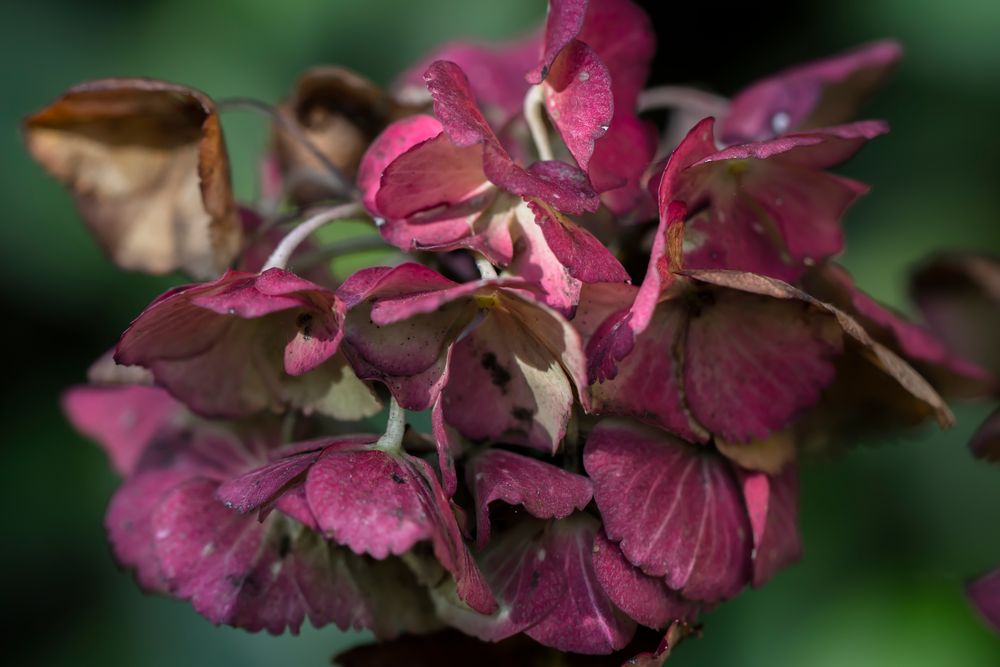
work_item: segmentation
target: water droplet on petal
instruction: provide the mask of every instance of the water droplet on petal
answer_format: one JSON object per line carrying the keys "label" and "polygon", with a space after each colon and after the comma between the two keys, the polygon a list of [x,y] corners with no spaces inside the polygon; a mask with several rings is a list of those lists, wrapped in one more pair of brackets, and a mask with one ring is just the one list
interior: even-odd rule
{"label": "water droplet on petal", "polygon": [[589,72],[585,71],[581,71],[578,77],[580,82],[585,82],[589,80],[590,76]]}
{"label": "water droplet on petal", "polygon": [[772,116],[771,123],[771,129],[776,134],[782,134],[787,131],[790,125],[790,117],[788,113],[784,111],[778,111]]}

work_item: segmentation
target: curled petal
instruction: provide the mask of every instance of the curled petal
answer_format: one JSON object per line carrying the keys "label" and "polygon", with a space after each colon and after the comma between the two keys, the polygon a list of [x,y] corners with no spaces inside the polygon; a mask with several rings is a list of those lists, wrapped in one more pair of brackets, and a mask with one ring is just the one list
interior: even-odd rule
{"label": "curled petal", "polygon": [[489,505],[493,502],[499,500],[511,505],[521,505],[533,516],[540,519],[561,519],[570,515],[574,510],[582,510],[590,501],[592,494],[592,485],[587,478],[563,470],[553,465],[522,455],[499,449],[488,449],[470,460],[467,467],[467,478],[471,480],[476,507],[477,542],[480,547],[487,545],[490,538]]}
{"label": "curled petal", "polygon": [[198,278],[215,277],[231,263],[241,247],[241,230],[235,208],[225,146],[215,105],[207,96],[191,88],[152,79],[124,78],[89,81],[69,89],[54,103],[25,120],[25,137],[29,151],[50,173],[72,191],[82,217],[105,251],[123,268],[161,274],[181,269]]}

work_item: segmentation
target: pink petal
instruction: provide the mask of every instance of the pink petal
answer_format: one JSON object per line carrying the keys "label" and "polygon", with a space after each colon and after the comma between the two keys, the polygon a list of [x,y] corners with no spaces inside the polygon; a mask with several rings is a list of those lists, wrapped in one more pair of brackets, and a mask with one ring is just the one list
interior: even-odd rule
{"label": "pink petal", "polygon": [[604,245],[588,231],[556,213],[537,203],[528,203],[550,249],[571,276],[584,283],[603,282],[630,282],[630,277],[620,263]]}
{"label": "pink petal", "polygon": [[646,171],[653,160],[656,148],[656,138],[650,127],[635,116],[619,110],[615,115],[606,134],[596,142],[589,166],[589,175],[595,189],[600,192],[603,203],[617,216],[632,212],[641,216],[647,209],[653,214],[653,203],[642,183]]}
{"label": "pink petal", "polygon": [[[330,388],[329,381],[350,376],[361,395],[357,404],[362,417],[378,404],[334,356],[340,344],[342,308],[332,292],[277,268],[258,275],[230,272],[215,282],[173,289],[153,302],[123,334],[116,351],[116,360],[125,365],[141,365],[151,370],[156,382],[195,411],[211,417],[241,417],[268,408],[280,409],[290,404],[307,406],[313,394],[324,396]],[[359,414],[340,413],[340,418],[359,418]],[[327,381],[313,385],[322,374]]]}
{"label": "pink petal", "polygon": [[167,582],[155,553],[154,532],[151,521],[153,513],[168,493],[189,478],[189,474],[175,470],[161,470],[137,476],[124,482],[110,499],[105,518],[105,527],[115,559],[119,565],[134,570],[137,581],[144,590],[163,592],[167,591]]}
{"label": "pink petal", "polygon": [[434,101],[435,114],[441,122],[448,137],[455,146],[462,147],[482,144],[482,167],[487,178],[502,189],[523,197],[538,197],[561,211],[576,213],[596,210],[600,201],[586,183],[586,177],[569,165],[563,165],[557,170],[550,166],[526,171],[512,160],[477,107],[468,80],[460,68],[454,63],[439,61],[431,65],[425,76]]}
{"label": "pink petal", "polygon": [[590,654],[607,654],[624,647],[635,633],[635,624],[618,611],[604,592],[596,576],[592,558],[595,537],[600,527],[596,519],[586,514],[577,514],[569,518],[554,522],[545,543],[545,560],[552,559],[560,563],[567,583],[566,593],[545,619],[525,631],[528,636],[545,645],[563,651]]}
{"label": "pink petal", "polygon": [[630,352],[635,343],[635,337],[649,325],[662,291],[674,280],[670,269],[668,255],[670,234],[686,218],[688,209],[684,202],[672,201],[670,193],[677,189],[683,169],[710,154],[714,149],[713,120],[709,118],[696,125],[674,151],[667,163],[658,186],[658,199],[660,207],[660,221],[655,236],[645,278],[628,313],[619,314],[596,334],[588,346],[589,375],[594,382],[616,377],[618,362]]}
{"label": "pink petal", "polygon": [[415,146],[440,134],[442,130],[441,124],[432,116],[417,114],[392,123],[372,142],[362,159],[358,169],[357,184],[362,193],[364,206],[372,213],[378,215],[378,210],[375,201],[381,182],[383,172],[397,158]]}
{"label": "pink petal", "polygon": [[880,41],[838,55],[790,68],[750,85],[734,97],[722,128],[722,139],[728,143],[768,139],[794,129],[818,127],[850,120],[866,97],[886,78],[901,57],[901,48],[897,42]]}
{"label": "pink petal", "polygon": [[868,189],[863,184],[820,171],[847,159],[870,139],[888,130],[884,123],[867,121],[850,125],[785,136],[769,141],[732,146],[702,158],[684,170],[671,189],[661,191],[661,210],[673,200],[683,201],[689,209],[704,208],[704,213],[693,221],[689,233],[694,235],[694,249],[686,253],[686,264],[693,268],[721,268],[748,271],[795,281],[809,264],[839,253],[844,245],[840,221],[849,206]]}
{"label": "pink petal", "polygon": [[[680,343],[687,328],[687,317],[682,309],[667,304],[656,310],[648,327],[636,338],[633,349],[617,365],[617,373],[614,379],[590,386],[593,413],[632,417],[665,429],[690,441],[705,440],[706,436],[691,420],[678,383],[682,376],[677,361]],[[591,344],[608,339],[600,330],[592,339]]]}
{"label": "pink petal", "polygon": [[768,581],[776,572],[797,561],[801,556],[801,544],[798,526],[798,473],[794,466],[789,466],[780,474],[774,477],[762,472],[745,471],[737,467],[753,535],[753,586],[759,587]]}
{"label": "pink petal", "polygon": [[429,466],[421,460],[406,455],[398,456],[376,449],[339,449],[335,447],[325,451],[306,475],[306,496],[318,524],[325,534],[359,554],[366,553],[378,559],[408,551],[419,541],[431,540],[435,555],[443,567],[455,576],[459,597],[476,610],[488,614],[496,610],[496,603],[465,545],[448,501]]}
{"label": "pink petal", "polygon": [[550,0],[543,44],[543,52],[541,60],[536,67],[527,74],[526,78],[529,83],[539,84],[548,76],[549,70],[560,53],[579,33],[583,27],[587,9],[587,0]]}
{"label": "pink petal", "polygon": [[489,542],[490,536],[489,505],[497,499],[511,505],[521,505],[533,516],[540,519],[556,518],[561,519],[570,515],[574,510],[583,510],[592,498],[592,485],[588,479],[539,460],[500,449],[488,449],[468,461],[466,476],[472,487],[476,506],[477,544],[481,548]]}
{"label": "pink petal", "polygon": [[973,605],[993,630],[1000,634],[1000,568],[980,577],[967,585],[966,593]]}
{"label": "pink petal", "polygon": [[683,378],[685,399],[696,421],[728,442],[741,442],[764,437],[787,426],[796,415],[819,402],[822,390],[835,379],[834,360],[843,350],[842,336],[826,314],[811,309],[801,303],[726,290],[698,292],[694,298],[704,297],[703,305],[690,313],[685,340]]}
{"label": "pink petal", "polygon": [[659,431],[648,430],[622,423],[603,421],[592,431],[585,448],[584,465],[594,484],[595,499],[603,517],[606,533],[611,540],[619,541],[624,556],[648,575],[664,578],[668,586],[692,600],[715,601],[735,596],[750,579],[750,528],[737,484],[724,459]]}
{"label": "pink petal", "polygon": [[667,587],[663,580],[648,576],[628,561],[617,544],[608,539],[602,529],[597,535],[593,550],[593,563],[596,577],[604,590],[616,606],[642,625],[655,628],[664,628],[675,620],[694,622],[697,618],[701,605],[685,599]]}
{"label": "pink petal", "polygon": [[572,317],[578,303],[583,283],[579,280],[573,277],[551,249],[531,210],[524,204],[518,211],[516,222],[518,235],[514,245],[513,260],[507,268],[505,275],[516,276],[533,284],[541,294],[541,298],[544,303],[567,317]]}
{"label": "pink petal", "polygon": [[425,93],[423,74],[432,63],[439,60],[453,62],[466,72],[477,100],[486,108],[497,107],[502,113],[501,121],[520,113],[528,87],[524,75],[537,62],[541,47],[541,35],[532,35],[516,41],[493,45],[464,42],[453,42],[444,45],[405,72],[397,81],[396,88],[405,93],[418,90]]}
{"label": "pink petal", "polygon": [[528,520],[521,522],[492,541],[480,555],[478,560],[485,577],[497,594],[499,607],[494,614],[487,616],[470,611],[467,607],[447,600],[448,604],[438,605],[438,613],[445,622],[485,641],[496,642],[528,629],[549,616],[563,598],[568,586],[562,564],[558,558],[550,558],[547,549],[547,524]]}
{"label": "pink petal", "polygon": [[182,410],[181,405],[160,388],[138,385],[118,386],[76,386],[65,392],[62,401],[63,409],[70,421],[79,432],[97,441],[106,452],[115,470],[121,475],[127,477],[132,473],[142,452],[168,421]]}
{"label": "pink petal", "polygon": [[592,48],[580,41],[572,40],[553,63],[545,82],[545,105],[549,115],[560,134],[568,150],[582,170],[587,171],[596,141],[608,131],[614,111],[611,77],[607,68]]}
{"label": "pink petal", "polygon": [[616,109],[628,113],[634,112],[638,95],[646,84],[652,59],[656,49],[656,35],[649,17],[640,5],[630,0],[589,0],[586,16],[577,38],[592,48],[610,72]]}
{"label": "pink petal", "polygon": [[264,629],[275,635],[287,627],[295,634],[307,616],[317,627],[333,622],[343,629],[370,627],[374,624],[366,590],[362,589],[348,568],[363,568],[367,565],[352,555],[337,551],[308,531],[294,530],[276,514],[260,524],[254,517],[241,515],[226,509],[214,497],[215,483],[205,480],[191,480],[178,487],[166,497],[154,514],[156,552],[174,594],[191,601],[195,608],[213,622],[230,624],[253,631]]}

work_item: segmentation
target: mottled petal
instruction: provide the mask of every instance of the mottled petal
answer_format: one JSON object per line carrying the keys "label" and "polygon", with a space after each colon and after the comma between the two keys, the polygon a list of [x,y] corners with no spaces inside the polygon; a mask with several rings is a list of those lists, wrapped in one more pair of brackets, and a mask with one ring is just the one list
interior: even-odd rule
{"label": "mottled petal", "polygon": [[541,204],[529,202],[530,207],[550,249],[555,256],[572,277],[584,283],[605,282],[630,282],[630,277],[620,263],[602,243],[588,231],[558,213]]}
{"label": "mottled petal", "polygon": [[496,593],[499,606],[496,612],[487,616],[476,613],[452,599],[448,591],[434,591],[438,613],[448,624],[485,641],[499,641],[530,628],[551,614],[564,596],[568,586],[563,566],[559,559],[550,557],[546,543],[547,524],[533,521],[521,521],[518,525],[492,541],[480,555],[478,561],[486,579]]}
{"label": "mottled petal", "polygon": [[489,542],[490,537],[489,504],[498,500],[511,505],[521,505],[531,515],[540,519],[561,519],[570,515],[574,510],[583,510],[590,501],[592,494],[592,485],[586,477],[571,473],[545,462],[501,449],[488,449],[471,459],[467,465],[466,477],[472,487],[476,506],[477,542],[480,548]]}
{"label": "mottled petal", "polygon": [[602,529],[597,535],[593,550],[593,562],[596,578],[613,603],[639,624],[654,628],[664,628],[675,620],[695,621],[702,605],[684,598],[667,587],[663,580],[647,575],[627,560],[618,545],[607,538]]}
{"label": "mottled petal", "polygon": [[608,131],[614,111],[611,76],[607,68],[591,47],[581,41],[573,40],[564,49],[552,65],[544,84],[544,100],[547,111],[570,153],[582,170],[587,171],[596,141]]}
{"label": "mottled petal", "polygon": [[597,520],[587,514],[577,514],[551,524],[545,546],[545,558],[557,560],[561,564],[567,583],[566,593],[545,619],[525,631],[528,636],[545,645],[564,651],[589,654],[607,654],[625,646],[635,633],[635,624],[618,610],[604,592],[596,576],[592,557],[595,538],[600,526]]}
{"label": "mottled petal", "polygon": [[595,499],[604,520],[605,531],[611,540],[618,541],[627,559],[649,576],[664,577],[669,587],[694,600],[714,601],[732,597],[750,580],[751,533],[749,523],[735,478],[723,458],[661,432],[605,420],[592,431],[585,448],[584,465],[594,484]]}

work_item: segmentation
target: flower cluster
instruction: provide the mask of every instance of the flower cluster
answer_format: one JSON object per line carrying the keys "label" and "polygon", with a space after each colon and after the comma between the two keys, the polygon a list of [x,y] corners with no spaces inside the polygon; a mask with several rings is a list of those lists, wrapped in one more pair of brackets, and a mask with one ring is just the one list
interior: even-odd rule
{"label": "flower cluster", "polygon": [[[667,632],[661,645],[631,664],[659,664],[703,612],[766,580],[799,557],[797,465],[800,453],[848,445],[859,431],[953,420],[938,392],[971,393],[994,382],[988,372],[951,354],[935,337],[867,297],[833,259],[843,250],[842,215],[867,186],[829,171],[888,129],[885,123],[850,119],[901,56],[887,41],[778,73],[726,100],[680,87],[644,89],[656,43],[651,21],[631,0],[552,0],[544,31],[507,45],[448,44],[403,75],[389,92],[339,67],[318,68],[301,77],[290,99],[274,112],[274,139],[261,164],[260,202],[235,203],[218,111],[248,101],[219,102],[183,86],[145,79],[109,79],[80,84],[25,122],[32,155],[71,190],[84,220],[119,267],[155,273],[182,271],[201,282],[174,288],[154,300],[63,402],[73,424],[102,444],[124,482],[111,500],[106,523],[114,554],[145,589],[185,599],[212,622],[277,633],[310,622],[371,630],[381,639],[451,627],[492,643],[521,634],[557,651],[599,655],[629,649],[639,626]],[[326,247],[310,236],[323,225],[347,219],[370,220],[393,260],[342,277],[330,271],[326,258],[370,245],[371,237]],[[366,425],[388,405],[386,428],[366,435]]]}

